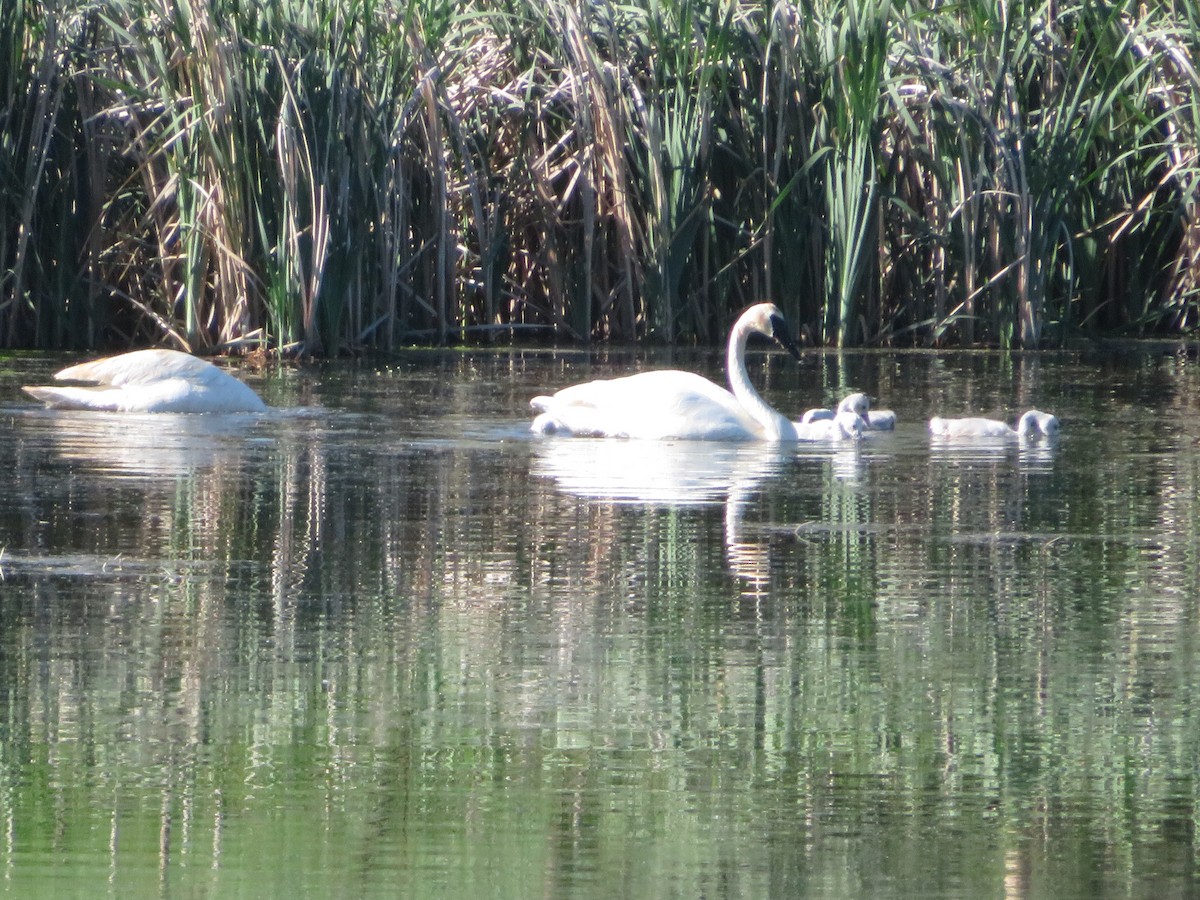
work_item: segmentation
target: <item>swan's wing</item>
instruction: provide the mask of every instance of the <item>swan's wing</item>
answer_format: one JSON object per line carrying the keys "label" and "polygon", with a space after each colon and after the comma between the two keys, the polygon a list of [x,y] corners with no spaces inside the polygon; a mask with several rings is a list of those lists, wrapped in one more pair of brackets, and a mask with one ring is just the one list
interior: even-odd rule
{"label": "swan's wing", "polygon": [[827,408],[814,408],[806,411],[800,420],[802,424],[807,424],[818,421],[832,420],[834,417],[834,411]]}
{"label": "swan's wing", "polygon": [[115,391],[102,391],[96,388],[41,386],[22,386],[24,392],[50,408],[61,409],[81,409],[102,408],[116,409],[112,406],[92,406],[96,401],[103,404],[105,400],[99,398],[100,393],[120,393]]}
{"label": "swan's wing", "polygon": [[144,384],[77,386],[24,386],[23,391],[52,408],[145,413],[213,413],[258,412],[266,409],[265,405],[253,390],[235,379],[215,385],[200,384],[181,378],[167,378]]}
{"label": "swan's wing", "polygon": [[614,379],[593,381],[565,388],[553,395],[534,398],[530,405],[541,414],[534,420],[533,430],[546,433],[654,439],[746,440],[758,436],[762,429],[742,408],[730,392],[693,373],[676,370],[658,370]]}
{"label": "swan's wing", "polygon": [[202,386],[197,386],[183,379],[162,379],[151,384],[114,387],[105,385],[95,386],[54,386],[24,387],[26,392],[53,408],[137,413],[230,411],[227,404],[218,402],[222,399]]}
{"label": "swan's wing", "polygon": [[150,412],[171,411],[170,407],[180,399],[181,389],[188,385],[177,380],[131,390],[124,388],[105,386],[44,386],[23,388],[25,392],[43,402],[51,408],[121,412]]}

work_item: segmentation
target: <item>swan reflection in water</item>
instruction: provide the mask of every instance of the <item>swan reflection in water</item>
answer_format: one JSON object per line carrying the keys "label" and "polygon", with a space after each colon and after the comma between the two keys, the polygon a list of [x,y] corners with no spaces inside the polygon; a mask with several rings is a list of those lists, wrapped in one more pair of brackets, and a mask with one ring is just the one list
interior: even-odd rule
{"label": "swan reflection in water", "polygon": [[51,455],[68,462],[76,469],[101,474],[128,476],[181,476],[237,461],[261,416],[241,414],[211,416],[153,413],[125,413],[117,416],[108,412],[32,409],[21,411],[14,420],[29,446],[43,448]]}
{"label": "swan reflection in water", "polygon": [[738,443],[595,439],[591,440],[536,441],[533,446],[531,475],[553,481],[558,489],[577,498],[620,504],[679,507],[723,504],[724,510],[723,536],[726,559],[731,571],[755,594],[765,593],[770,581],[769,545],[746,534],[742,521],[746,506],[756,495],[787,470],[797,458],[829,460],[839,481],[856,479],[861,463],[857,444],[831,445],[828,449],[807,447],[798,452],[796,447],[765,443]]}
{"label": "swan reflection in water", "polygon": [[[20,509],[27,521],[68,527],[73,535],[88,535],[77,553],[74,547],[44,546],[41,539],[22,540],[0,559],[0,579],[5,570],[39,578],[49,575],[80,578],[178,575],[198,564],[195,547],[217,547],[227,529],[230,504],[221,500],[245,492],[247,467],[246,454],[258,415],[212,416],[65,411],[35,408],[5,411],[21,460],[7,501],[13,510]],[[186,530],[185,552],[179,553],[180,526]]]}

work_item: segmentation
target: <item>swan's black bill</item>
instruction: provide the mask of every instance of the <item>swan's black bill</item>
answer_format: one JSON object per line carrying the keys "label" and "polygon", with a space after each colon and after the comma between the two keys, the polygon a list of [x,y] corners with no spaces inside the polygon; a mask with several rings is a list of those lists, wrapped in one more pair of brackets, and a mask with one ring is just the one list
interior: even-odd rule
{"label": "swan's black bill", "polygon": [[800,352],[790,334],[786,323],[782,317],[777,315],[772,315],[770,318],[772,329],[772,336],[790,353],[792,357],[798,361],[801,357]]}

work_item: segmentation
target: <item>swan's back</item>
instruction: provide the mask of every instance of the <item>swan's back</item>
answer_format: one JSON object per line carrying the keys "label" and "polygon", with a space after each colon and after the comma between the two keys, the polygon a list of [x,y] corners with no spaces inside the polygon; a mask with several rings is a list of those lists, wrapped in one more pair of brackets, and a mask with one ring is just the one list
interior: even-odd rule
{"label": "swan's back", "polygon": [[82,363],[63,369],[55,374],[55,380],[86,382],[94,384],[118,386],[150,383],[176,378],[195,383],[209,383],[231,377],[209,362],[189,354],[169,349],[159,348],[135,351]]}
{"label": "swan's back", "polygon": [[980,417],[969,417],[953,418],[933,417],[929,422],[929,431],[935,436],[951,438],[978,437],[1012,437],[1017,433],[1004,422]]}
{"label": "swan's back", "polygon": [[868,423],[871,430],[882,431],[891,431],[895,429],[896,423],[896,415],[894,411],[890,410],[870,410],[867,417]]}
{"label": "swan's back", "polygon": [[835,414],[832,409],[824,408],[814,408],[806,411],[801,418],[800,423],[806,425],[816,422],[832,420]]}
{"label": "swan's back", "polygon": [[27,386],[23,388],[26,393],[53,408],[155,413],[257,412],[266,409],[265,404],[251,388],[209,362],[182,352],[166,349],[148,349],[104,358],[68,367],[55,374],[55,380],[85,382],[87,386]]}

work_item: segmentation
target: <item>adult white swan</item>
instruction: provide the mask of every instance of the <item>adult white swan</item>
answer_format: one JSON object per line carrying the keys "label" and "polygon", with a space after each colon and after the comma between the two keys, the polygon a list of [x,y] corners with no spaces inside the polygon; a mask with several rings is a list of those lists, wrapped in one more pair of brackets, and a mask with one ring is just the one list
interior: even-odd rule
{"label": "adult white swan", "polygon": [[211,363],[183,352],[166,349],[146,349],[105,358],[65,368],[54,375],[55,380],[85,383],[77,386],[24,386],[23,391],[52,408],[98,410],[141,413],[202,413],[259,412],[267,407],[251,388]]}
{"label": "adult white swan", "polygon": [[869,430],[895,430],[896,416],[892,410],[871,410],[869,398],[859,391],[848,395],[840,402],[836,410],[824,408],[812,409],[805,412],[801,420],[802,423],[807,423],[834,419],[838,414],[848,412],[859,416],[863,423],[863,427]]}
{"label": "adult white swan", "polygon": [[745,349],[750,334],[759,333],[775,339],[798,360],[799,352],[787,331],[781,311],[772,303],[762,303],[745,310],[731,329],[727,353],[727,367],[732,393],[695,373],[677,370],[656,370],[613,379],[598,380],[567,387],[550,396],[537,396],[530,403],[537,413],[531,430],[544,434],[651,439],[798,441],[827,439],[841,433],[841,428],[823,428],[819,435],[792,422],[768,405],[751,384],[745,365]]}
{"label": "adult white swan", "polygon": [[1053,437],[1059,433],[1059,421],[1054,415],[1036,410],[1029,410],[1021,416],[1015,429],[1002,421],[977,417],[953,418],[933,417],[929,423],[929,429],[932,435],[943,438],[1031,438],[1040,436]]}

